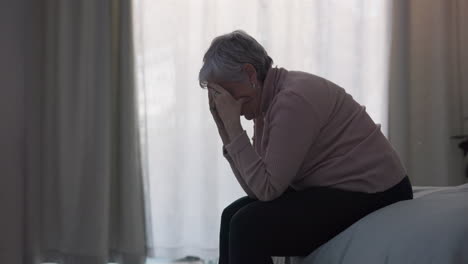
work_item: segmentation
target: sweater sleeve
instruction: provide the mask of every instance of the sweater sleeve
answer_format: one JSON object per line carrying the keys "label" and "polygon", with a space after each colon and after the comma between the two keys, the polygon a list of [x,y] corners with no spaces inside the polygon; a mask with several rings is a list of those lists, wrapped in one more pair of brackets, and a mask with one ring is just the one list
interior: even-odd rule
{"label": "sweater sleeve", "polygon": [[242,188],[250,198],[254,199],[258,199],[255,195],[250,189],[245,182],[240,173],[238,169],[236,168],[232,159],[229,155],[224,145],[223,146],[223,150],[222,148],[223,155],[229,163],[232,170],[235,176],[239,183]]}
{"label": "sweater sleeve", "polygon": [[264,157],[259,156],[251,144],[245,130],[241,134],[226,145],[226,149],[232,158],[235,167],[238,168],[240,175],[248,186],[259,200],[264,201],[269,201],[277,198],[286,190],[300,169],[306,155],[319,133],[319,120],[317,111],[312,105],[299,95],[291,92],[280,95],[271,107],[269,128],[268,129],[269,137]]}

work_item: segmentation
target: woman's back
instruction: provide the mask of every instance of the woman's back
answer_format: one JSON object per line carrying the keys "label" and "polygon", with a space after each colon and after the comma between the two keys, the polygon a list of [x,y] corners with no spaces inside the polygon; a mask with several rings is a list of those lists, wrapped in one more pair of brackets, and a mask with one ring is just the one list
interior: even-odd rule
{"label": "woman's back", "polygon": [[[265,155],[269,144],[277,144],[269,141],[272,125],[280,119],[289,119],[293,122],[311,122],[310,126],[306,124],[303,130],[290,133],[296,137],[302,137],[305,144],[311,144],[303,159],[300,169],[290,185],[297,190],[305,189],[310,186],[331,186],[341,189],[371,193],[383,191],[401,181],[405,177],[406,172],[395,151],[381,131],[380,125],[375,124],[363,107],[355,101],[343,88],[325,79],[312,74],[298,71],[288,71],[284,69],[272,69],[265,82],[264,92],[271,101],[265,100],[268,107],[265,116],[265,131],[255,131],[263,135],[262,143],[258,150]],[[282,109],[289,103],[301,111],[289,111],[286,115]],[[313,126],[315,129],[306,129]]]}

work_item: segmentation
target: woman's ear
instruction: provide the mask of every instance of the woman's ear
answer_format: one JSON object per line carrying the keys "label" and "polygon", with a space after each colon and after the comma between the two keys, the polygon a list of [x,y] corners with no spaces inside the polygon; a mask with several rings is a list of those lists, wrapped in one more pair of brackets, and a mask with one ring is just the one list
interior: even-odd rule
{"label": "woman's ear", "polygon": [[252,84],[256,84],[257,82],[257,76],[255,67],[251,64],[249,63],[247,63],[243,65],[243,70],[247,73],[249,81]]}

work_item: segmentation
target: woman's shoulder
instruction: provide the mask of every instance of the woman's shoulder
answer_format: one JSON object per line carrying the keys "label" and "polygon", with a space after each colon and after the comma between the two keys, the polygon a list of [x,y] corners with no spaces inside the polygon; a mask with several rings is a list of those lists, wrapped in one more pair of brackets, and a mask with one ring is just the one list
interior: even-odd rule
{"label": "woman's shoulder", "polygon": [[288,70],[288,76],[289,78],[298,79],[302,79],[310,81],[321,82],[326,79],[318,75],[308,72],[297,70]]}
{"label": "woman's shoulder", "polygon": [[329,84],[331,84],[331,82],[324,78],[314,74],[306,72],[300,71],[289,71],[286,77],[281,90],[283,94],[293,94],[297,95],[301,97],[311,105],[318,106],[323,109],[327,109],[329,105],[333,103],[338,92],[337,87]]}
{"label": "woman's shoulder", "polygon": [[337,95],[341,93],[345,93],[344,89],[338,85],[329,80],[317,75],[311,73],[300,71],[289,71],[286,77],[281,90],[287,92],[292,92],[303,96],[310,97],[310,99],[323,100],[326,98],[330,98],[330,96]]}
{"label": "woman's shoulder", "polygon": [[[294,103],[306,102],[310,110],[318,114],[321,118],[326,123],[328,119],[332,117],[334,112],[340,109],[345,111],[352,110],[352,106],[359,106],[357,103],[353,102],[352,97],[347,94],[344,88],[333,82],[323,77],[310,73],[302,71],[290,70],[285,78],[281,92],[277,94],[280,97],[297,97],[301,97],[301,100],[288,100],[289,102]],[[346,107],[341,107],[346,104]]]}

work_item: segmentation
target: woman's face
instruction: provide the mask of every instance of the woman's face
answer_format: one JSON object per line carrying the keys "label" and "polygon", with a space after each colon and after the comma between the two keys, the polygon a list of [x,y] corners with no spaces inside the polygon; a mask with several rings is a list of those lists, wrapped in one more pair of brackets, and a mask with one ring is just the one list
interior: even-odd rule
{"label": "woman's face", "polygon": [[258,100],[259,96],[258,93],[258,89],[254,89],[249,82],[224,82],[220,81],[216,82],[225,89],[237,100],[241,98],[249,98],[243,105],[241,109],[241,116],[244,116],[247,120],[251,120],[256,117],[255,114],[257,108],[259,104]]}

